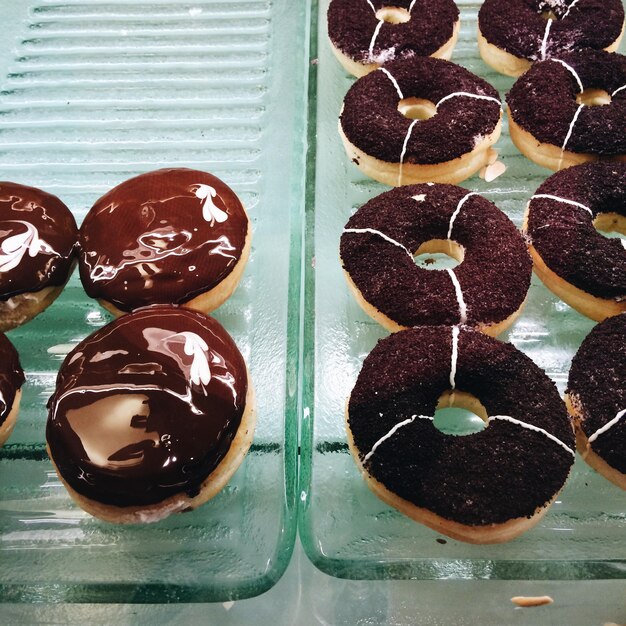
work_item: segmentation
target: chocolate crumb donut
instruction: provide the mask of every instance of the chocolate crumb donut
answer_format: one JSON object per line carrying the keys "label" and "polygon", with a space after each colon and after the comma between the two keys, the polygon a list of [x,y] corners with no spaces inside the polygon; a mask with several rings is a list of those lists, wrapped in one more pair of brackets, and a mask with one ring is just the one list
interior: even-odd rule
{"label": "chocolate crumb donut", "polygon": [[558,170],[591,160],[608,159],[624,160],[626,156],[626,56],[602,51],[585,50],[565,54],[534,64],[531,69],[518,79],[507,96],[510,134],[514,143],[525,156],[536,163],[549,169]]}
{"label": "chocolate crumb donut", "polygon": [[175,512],[196,508],[218,493],[241,463],[251,443],[255,424],[254,399],[244,360],[232,339],[217,321],[198,312],[174,306],[156,305],[139,309],[98,330],[80,343],[67,355],[58,375],[56,389],[48,404],[49,412],[46,433],[49,453],[61,480],[82,509],[102,519],[122,523],[155,521]]}
{"label": "chocolate crumb donut", "polygon": [[346,95],[340,117],[339,131],[349,158],[368,176],[391,186],[424,182],[458,183],[472,175],[489,162],[491,155],[490,147],[498,140],[501,128],[501,105],[498,92],[488,83],[464,68],[444,60],[427,57],[414,57],[392,62],[356,81]]}
{"label": "chocolate crumb donut", "polygon": [[581,49],[616,51],[623,35],[624,21],[624,9],[621,0],[485,0],[478,13],[478,40],[480,53],[484,61],[499,72],[511,76],[519,76],[527,70],[533,62]]}
{"label": "chocolate crumb donut", "polygon": [[626,490],[626,314],[621,314],[598,324],[583,341],[573,360],[569,376],[566,400],[576,426],[577,448],[585,461],[609,480],[620,487]]}
{"label": "chocolate crumb donut", "polygon": [[393,60],[416,56],[432,56],[449,60],[457,40],[460,27],[459,11],[453,0],[397,0],[390,5],[383,0],[331,0],[327,13],[328,33],[333,52],[346,70],[355,76],[363,76],[383,64]]}
{"label": "chocolate crumb donut", "polygon": [[50,305],[61,292],[69,277],[74,266],[78,232],[75,220],[67,206],[57,197],[39,189],[11,182],[0,182],[0,331],[7,331],[33,318]]}
{"label": "chocolate crumb donut", "polygon": [[[393,334],[379,341],[365,360],[349,399],[346,419],[349,447],[368,485],[379,497],[405,514],[443,534],[471,543],[493,543],[507,541],[526,531],[539,521],[564,485],[575,457],[574,433],[568,414],[554,384],[533,361],[513,346],[464,327],[435,326],[414,328]],[[436,409],[448,406],[467,408],[482,418],[487,424],[483,431],[464,436],[446,435],[434,426],[433,419]]]}
{"label": "chocolate crumb donut", "polygon": [[247,215],[237,196],[226,184],[212,174],[185,168],[169,168],[146,173],[126,181],[107,193],[94,204],[80,228],[79,241],[80,247],[79,266],[81,279],[87,293],[116,315],[150,304],[177,304],[207,313],[218,307],[232,294],[240,279],[250,252],[251,230]]}
{"label": "chocolate crumb donut", "polygon": [[596,230],[616,231],[626,235],[626,163],[610,162],[597,162],[575,166],[554,174],[541,185],[529,203],[524,223],[535,271],[544,284],[559,297],[581,313],[597,321],[626,311],[626,242],[617,238],[607,238]]}
{"label": "chocolate crumb donut", "polygon": [[[340,256],[348,283],[365,312],[391,331],[419,325],[455,324],[462,323],[494,336],[504,331],[521,312],[530,284],[532,263],[522,236],[511,221],[493,204],[478,194],[456,186],[432,184],[402,186],[381,194],[362,206],[349,220],[341,237]],[[461,262],[455,269],[426,269],[417,265],[412,255],[443,252]]]}
{"label": "chocolate crumb donut", "polygon": [[18,353],[10,341],[4,334],[0,333],[0,446],[4,445],[13,430],[18,415],[21,396],[21,388],[25,380],[24,373],[20,364]]}

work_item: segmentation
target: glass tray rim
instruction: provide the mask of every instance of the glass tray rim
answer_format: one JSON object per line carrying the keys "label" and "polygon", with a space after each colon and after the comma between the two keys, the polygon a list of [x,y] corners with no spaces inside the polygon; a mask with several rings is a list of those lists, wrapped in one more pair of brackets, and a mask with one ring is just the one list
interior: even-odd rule
{"label": "glass tray rim", "polygon": [[[320,0],[311,0],[309,91],[306,206],[303,261],[304,292],[303,323],[303,360],[300,378],[302,386],[301,394],[302,400],[300,439],[298,533],[305,555],[322,572],[338,578],[357,580],[441,580],[445,579],[468,580],[481,579],[504,580],[603,580],[626,579],[626,561],[622,559],[564,559],[545,561],[531,559],[419,558],[396,559],[392,561],[375,561],[328,557],[312,540],[309,495],[312,486],[314,443],[315,389],[315,305],[316,281],[314,264],[308,261],[315,256],[316,164],[317,152],[317,92],[318,80],[317,61],[319,46],[324,44],[324,33],[320,26]],[[339,449],[348,447],[344,441],[333,442]],[[453,570],[446,566],[455,565]],[[440,572],[448,570],[445,576]]]}

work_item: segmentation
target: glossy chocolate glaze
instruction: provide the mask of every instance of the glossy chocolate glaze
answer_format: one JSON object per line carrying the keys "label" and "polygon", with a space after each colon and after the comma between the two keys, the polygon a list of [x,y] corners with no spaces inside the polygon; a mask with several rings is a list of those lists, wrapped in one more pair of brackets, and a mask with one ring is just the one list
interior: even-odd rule
{"label": "glossy chocolate glaze", "polygon": [[64,285],[74,260],[77,237],[77,225],[70,211],[60,199],[39,189],[10,182],[0,182],[0,301],[22,293],[36,292],[47,287]]}
{"label": "glossy chocolate glaze", "polygon": [[198,495],[201,485],[226,454],[240,424],[245,407],[247,388],[247,373],[243,357],[228,334],[217,321],[200,313],[172,306],[157,306],[140,309],[118,319],[87,337],[67,356],[58,375],[56,390],[48,404],[47,438],[52,458],[65,481],[80,494],[104,504],[131,506],[158,503],[175,494]]}
{"label": "glossy chocolate glaze", "polygon": [[[327,16],[329,38],[338,50],[358,63],[385,63],[393,60],[415,56],[427,56],[437,51],[452,37],[454,26],[459,17],[459,12],[453,0],[395,0],[391,2],[383,0],[372,0],[371,5],[365,0],[332,0],[329,6]],[[411,19],[405,23],[395,24],[384,22],[380,27],[375,11],[390,6],[410,10]],[[374,32],[379,28],[374,44],[371,58],[369,51]]]}
{"label": "glossy chocolate glaze", "polygon": [[[344,232],[341,238],[340,255],[344,267],[365,299],[392,320],[403,326],[460,323],[459,304],[450,275],[445,270],[428,270],[417,266],[406,250],[415,252],[421,244],[434,239],[447,240],[452,216],[468,191],[460,187],[442,184],[420,184],[400,187],[379,195],[360,208],[347,222],[346,229],[373,229],[386,235],[404,246],[405,250],[376,234]],[[530,284],[532,263],[522,236],[511,221],[493,204],[481,196],[471,194],[463,203],[453,222],[451,239],[465,248],[464,261],[454,269],[467,307],[467,324],[471,326],[500,322],[510,316],[522,305]]]}
{"label": "glossy chocolate glaze", "polygon": [[542,59],[541,49],[547,26],[547,21],[540,13],[550,11],[557,19],[552,21],[545,46],[546,58],[584,48],[600,50],[612,44],[619,36],[624,20],[624,9],[620,0],[569,0],[565,1],[527,0],[485,0],[480,9],[478,17],[480,31],[488,42],[518,57],[534,61]]}
{"label": "glossy chocolate glaze", "polygon": [[[502,420],[493,420],[481,432],[465,436],[444,435],[427,419],[417,419],[403,426],[377,448],[367,462],[363,459],[373,447],[395,425],[416,415],[433,416],[440,396],[451,387],[452,353],[452,327],[436,326],[401,331],[381,340],[366,358],[350,398],[348,423],[361,459],[369,473],[389,490],[419,507],[424,507],[447,519],[470,525],[482,525],[502,523],[514,518],[532,516],[538,508],[548,503],[564,484],[575,457],[544,434]],[[462,326],[458,338],[458,356],[455,374],[455,389],[472,394],[482,402],[489,416],[506,415],[544,429],[574,451],[574,434],[565,407],[554,384],[532,360],[514,347]]]}
{"label": "glossy chocolate glaze", "polygon": [[80,229],[80,276],[88,296],[108,301],[124,311],[151,304],[182,304],[218,285],[233,269],[242,254],[249,226],[246,214],[237,196],[226,184],[211,174],[190,169],[178,168],[153,171],[125,181],[99,199],[90,210]]}
{"label": "glossy chocolate glaze", "polygon": [[569,283],[591,295],[606,299],[626,300],[626,250],[619,239],[603,237],[593,225],[594,218],[603,213],[616,213],[626,218],[626,164],[615,162],[594,162],[568,168],[552,175],[537,189],[536,194],[549,195],[577,202],[589,208],[592,214],[582,208],[547,198],[535,198],[530,201],[527,223],[527,231],[536,250],[550,269]]}
{"label": "glossy chocolate glaze", "polygon": [[[598,89],[613,94],[611,104],[599,106],[585,106],[581,109],[566,145],[566,151],[610,156],[626,154],[626,89],[620,89],[626,85],[626,56],[602,51],[585,50],[559,55],[559,59],[571,66],[578,75],[584,89]],[[567,68],[554,59],[536,63],[517,80],[506,97],[510,114],[517,124],[540,142],[562,147],[565,141],[579,106],[575,98],[581,91],[577,80]]]}
{"label": "glossy chocolate glaze", "polygon": [[[377,70],[357,80],[346,94],[343,111],[340,118],[341,128],[349,141],[368,155],[387,162],[399,163],[409,129],[414,121],[398,111],[400,97],[393,83],[385,72]],[[478,143],[495,130],[501,115],[500,106],[494,101],[459,96],[448,99],[439,106],[435,115],[414,125],[404,154],[404,163],[435,164],[452,160],[472,151]],[[385,68],[395,79],[404,97],[425,99],[436,104],[445,97],[455,92],[465,92],[499,99],[499,94],[490,84],[462,67],[444,60],[428,57],[413,57],[385,64]]]}
{"label": "glossy chocolate glaze", "polygon": [[[626,313],[605,320],[594,328],[582,343],[573,360],[568,382],[568,394],[574,397],[577,407],[583,413],[580,426],[587,437],[591,436],[599,429],[615,418],[618,413],[626,409]],[[591,443],[592,450],[601,457],[612,467],[626,474],[626,415]]]}
{"label": "glossy chocolate glaze", "polygon": [[19,361],[19,356],[15,348],[9,340],[4,334],[0,333],[0,426],[4,423],[10,412],[17,392],[21,387],[25,380],[25,376]]}

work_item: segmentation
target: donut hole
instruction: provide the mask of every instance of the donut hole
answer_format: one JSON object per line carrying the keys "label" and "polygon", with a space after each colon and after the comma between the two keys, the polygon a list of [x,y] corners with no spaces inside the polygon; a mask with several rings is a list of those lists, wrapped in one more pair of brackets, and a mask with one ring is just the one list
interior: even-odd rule
{"label": "donut hole", "polygon": [[463,436],[475,434],[482,431],[487,427],[488,415],[486,409],[476,397],[466,392],[456,391],[447,391],[439,399],[433,422],[435,428],[446,435]]}
{"label": "donut hole", "polygon": [[376,18],[380,21],[392,24],[399,24],[408,22],[411,18],[411,15],[408,10],[400,7],[390,6],[385,6],[376,11]]}
{"label": "donut hole", "polygon": [[417,266],[423,269],[430,270],[439,270],[452,269],[458,266],[464,260],[464,248],[459,244],[454,241],[445,239],[434,239],[426,242],[422,243],[414,254],[414,260]]}
{"label": "donut hole", "polygon": [[577,104],[582,104],[588,107],[599,106],[604,106],[610,104],[612,100],[611,96],[607,91],[600,89],[595,89],[589,88],[580,93],[576,97]]}
{"label": "donut hole", "polygon": [[607,213],[599,213],[593,221],[594,228],[602,235],[608,238],[616,238],[621,239],[624,246],[626,249],[626,216],[616,213]]}
{"label": "donut hole", "polygon": [[552,20],[554,21],[559,19],[557,15],[550,9],[545,9],[547,10],[542,10],[539,14],[545,21]]}
{"label": "donut hole", "polygon": [[398,105],[398,111],[405,117],[409,119],[423,121],[431,118],[436,114],[437,110],[436,105],[432,102],[425,99],[413,97],[401,99]]}

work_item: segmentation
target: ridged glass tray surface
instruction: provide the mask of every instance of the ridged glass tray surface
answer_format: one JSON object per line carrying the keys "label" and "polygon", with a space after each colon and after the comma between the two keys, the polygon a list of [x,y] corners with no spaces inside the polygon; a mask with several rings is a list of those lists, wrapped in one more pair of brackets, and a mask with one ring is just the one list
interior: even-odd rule
{"label": "ridged glass tray surface", "polygon": [[0,5],[4,36],[0,52],[0,179],[39,186],[60,196],[74,212],[79,224],[92,203],[111,187],[136,174],[165,166],[186,166],[214,172],[234,188],[249,211],[254,228],[253,251],[238,291],[215,314],[238,343],[249,365],[257,396],[258,422],[253,447],[227,488],[204,507],[154,524],[119,526],[100,522],[78,510],[60,484],[45,452],[46,405],[61,361],[74,344],[110,318],[84,294],[76,273],[57,302],[33,322],[10,333],[28,376],[17,429],[0,453],[0,599],[7,601],[65,601],[152,602],[226,600],[255,595],[269,588],[284,571],[292,551],[296,525],[295,500],[297,447],[296,404],[300,274],[299,266],[306,116],[305,56],[308,21],[306,6],[284,0],[212,1],[23,0]]}
{"label": "ridged glass tray surface", "polygon": [[[327,0],[318,6],[317,29],[316,75],[311,76],[318,103],[312,103],[310,138],[316,137],[317,162],[314,182],[309,180],[305,261],[306,273],[305,346],[310,348],[305,354],[299,532],[306,552],[319,568],[336,576],[354,578],[566,578],[573,579],[626,577],[626,503],[623,492],[588,468],[579,458],[563,492],[540,524],[521,538],[503,545],[475,546],[448,539],[439,544],[440,535],[391,509],[368,490],[347,448],[344,421],[345,404],[365,357],[387,332],[363,313],[348,290],[338,259],[339,240],[344,224],[355,209],[387,188],[364,177],[346,156],[337,132],[338,116],[345,93],[354,80],[345,73],[333,56],[327,41],[326,18]],[[544,369],[563,393],[572,356],[594,323],[567,307],[533,277],[529,300],[521,317],[500,339],[511,342]],[[508,170],[489,185],[475,175],[462,185],[486,195],[520,227],[527,200],[550,172],[531,163],[511,144],[505,120],[502,137],[496,146]],[[476,40],[478,3],[460,0],[462,31],[452,59],[490,82],[504,95],[515,81],[492,71],[479,57]]]}

